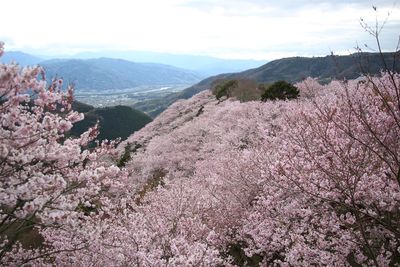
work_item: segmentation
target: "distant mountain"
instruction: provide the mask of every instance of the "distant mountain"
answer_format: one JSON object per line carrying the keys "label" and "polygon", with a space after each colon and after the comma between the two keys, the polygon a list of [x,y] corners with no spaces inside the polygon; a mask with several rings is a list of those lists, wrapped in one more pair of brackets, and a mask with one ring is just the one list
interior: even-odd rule
{"label": "distant mountain", "polygon": [[98,52],[86,52],[73,55],[77,58],[86,59],[102,57],[119,58],[136,62],[151,62],[172,65],[181,68],[193,70],[201,73],[207,76],[230,72],[236,72],[246,70],[246,69],[258,67],[268,62],[264,60],[251,60],[229,59],[224,59],[207,56],[174,54],[142,51],[100,51]]}
{"label": "distant mountain", "polygon": [[95,125],[98,120],[99,122],[100,133],[97,138],[99,140],[105,140],[103,139],[113,140],[120,137],[123,140],[130,136],[131,134],[145,126],[145,125],[153,120],[150,117],[142,112],[126,106],[119,106],[100,108],[95,108],[89,105],[75,101],[72,108],[77,111],[85,114],[85,119],[74,124],[70,134],[74,136],[78,136],[91,127]]}
{"label": "distant mountain", "polygon": [[75,59],[82,60],[104,58],[122,59],[123,60],[139,63],[153,63],[174,66],[181,69],[194,71],[197,74],[201,74],[202,78],[222,73],[238,72],[252,68],[258,67],[266,63],[266,60],[236,59],[225,59],[208,56],[173,54],[156,52],[140,51],[110,51],[88,52],[84,52],[73,55],[59,55],[56,60],[51,59],[45,61],[45,58],[50,58],[47,56],[36,56],[22,52],[16,51],[6,51],[5,55],[0,60],[0,62],[8,63],[13,60],[23,66],[30,65],[35,65],[43,61],[47,64],[51,63],[62,62]]}
{"label": "distant mountain", "polygon": [[[170,94],[162,98],[136,103],[133,107],[143,111],[154,117],[159,114],[178,99],[187,99],[203,90],[209,89],[215,81],[222,79],[250,79],[260,83],[271,83],[278,80],[285,80],[289,82],[295,82],[300,81],[307,77],[312,77],[317,78],[321,83],[326,83],[333,79],[350,79],[358,77],[362,73],[361,66],[364,70],[364,72],[374,74],[379,73],[383,68],[382,60],[379,54],[375,53],[365,53],[361,54],[355,54],[347,56],[337,56],[315,57],[310,58],[304,57],[297,57],[285,58],[272,61],[260,67],[236,73],[229,73],[217,75],[207,78],[196,84],[180,92]],[[395,53],[384,53],[385,60],[392,66]],[[399,63],[395,67],[396,71],[400,71]],[[395,54],[399,57],[398,53]]]}
{"label": "distant mountain", "polygon": [[33,55],[18,51],[12,51],[8,52],[8,51],[1,57],[0,58],[0,62],[3,63],[9,63],[13,61],[16,62],[22,66],[33,65],[35,65],[42,61],[43,61],[43,59],[39,57]]}
{"label": "distant mountain", "polygon": [[167,65],[150,63],[137,63],[119,59],[104,58],[90,59],[85,60],[77,59],[72,59],[50,60],[41,62],[40,65],[44,67],[47,77],[58,77],[63,78],[66,83],[74,83],[77,89],[107,90],[108,89],[121,89],[134,87],[142,85],[165,85],[188,84],[192,84],[197,82],[203,78],[203,76],[193,71],[186,70]]}

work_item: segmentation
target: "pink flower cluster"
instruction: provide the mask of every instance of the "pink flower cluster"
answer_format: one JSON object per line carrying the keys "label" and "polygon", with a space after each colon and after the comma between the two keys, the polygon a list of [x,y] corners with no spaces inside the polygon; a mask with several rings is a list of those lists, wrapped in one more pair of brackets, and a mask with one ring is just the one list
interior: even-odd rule
{"label": "pink flower cluster", "polygon": [[[41,67],[29,67],[21,69],[17,64],[0,64],[0,241],[0,262],[15,265],[31,264],[35,259],[48,263],[57,245],[49,243],[45,233],[48,229],[52,229],[52,235],[61,235],[65,232],[73,233],[91,217],[87,207],[97,206],[93,211],[99,213],[109,208],[112,192],[122,192],[125,173],[106,160],[114,153],[114,143],[104,144],[92,150],[85,148],[87,144],[95,138],[96,128],[90,129],[79,138],[67,138],[66,134],[71,128],[73,123],[82,119],[83,115],[71,110],[73,88],[69,87],[65,93],[61,90],[62,82],[57,79],[47,87],[45,81],[37,78],[42,72]],[[41,242],[40,249],[33,247],[27,243],[29,238],[34,242]],[[0,45],[1,52],[4,46]]]}

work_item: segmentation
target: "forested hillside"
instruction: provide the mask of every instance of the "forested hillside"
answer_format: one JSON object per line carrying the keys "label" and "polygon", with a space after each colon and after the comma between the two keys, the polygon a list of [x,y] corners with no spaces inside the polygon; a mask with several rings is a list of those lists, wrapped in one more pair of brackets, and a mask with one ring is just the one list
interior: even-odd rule
{"label": "forested hillside", "polygon": [[142,112],[126,106],[118,106],[101,108],[97,108],[75,101],[73,104],[73,109],[84,114],[84,119],[74,124],[70,133],[73,136],[79,136],[97,123],[99,123],[99,134],[96,139],[101,141],[106,139],[109,140],[120,138],[124,140],[136,131],[142,128],[152,120],[150,117]]}

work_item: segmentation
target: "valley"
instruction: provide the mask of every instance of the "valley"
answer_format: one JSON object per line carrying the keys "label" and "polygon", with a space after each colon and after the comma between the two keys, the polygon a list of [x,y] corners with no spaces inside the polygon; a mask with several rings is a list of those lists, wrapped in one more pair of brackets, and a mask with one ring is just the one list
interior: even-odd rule
{"label": "valley", "polygon": [[130,88],[122,89],[113,89],[98,91],[100,90],[91,90],[87,89],[77,90],[75,93],[75,98],[79,101],[91,105],[95,107],[103,107],[120,105],[131,106],[139,102],[145,101],[149,101],[163,97],[172,93],[177,93],[193,85],[191,84],[179,84],[175,85],[142,85]]}

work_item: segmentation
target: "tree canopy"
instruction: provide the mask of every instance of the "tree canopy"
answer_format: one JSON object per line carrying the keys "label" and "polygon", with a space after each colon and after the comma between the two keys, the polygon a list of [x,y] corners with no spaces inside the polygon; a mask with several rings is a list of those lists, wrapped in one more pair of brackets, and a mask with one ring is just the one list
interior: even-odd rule
{"label": "tree canopy", "polygon": [[281,100],[292,99],[297,98],[299,94],[299,90],[293,85],[285,81],[281,80],[268,85],[264,88],[265,92],[261,95],[261,99],[262,101],[273,100]]}

